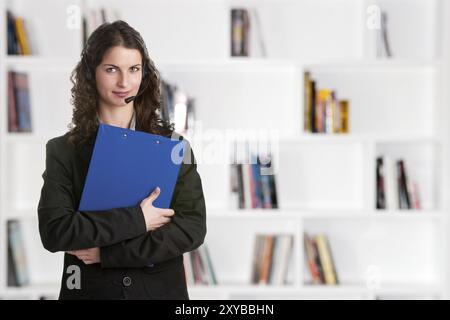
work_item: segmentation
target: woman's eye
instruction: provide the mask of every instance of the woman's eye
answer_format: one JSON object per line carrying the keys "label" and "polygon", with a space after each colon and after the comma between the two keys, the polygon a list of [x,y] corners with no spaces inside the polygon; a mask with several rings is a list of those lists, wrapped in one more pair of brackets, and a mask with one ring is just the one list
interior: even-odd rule
{"label": "woman's eye", "polygon": [[140,69],[137,67],[132,67],[132,71],[134,72],[138,72]]}
{"label": "woman's eye", "polygon": [[112,68],[108,68],[105,70],[109,73],[113,72],[114,70],[115,72],[115,68],[110,67]]}

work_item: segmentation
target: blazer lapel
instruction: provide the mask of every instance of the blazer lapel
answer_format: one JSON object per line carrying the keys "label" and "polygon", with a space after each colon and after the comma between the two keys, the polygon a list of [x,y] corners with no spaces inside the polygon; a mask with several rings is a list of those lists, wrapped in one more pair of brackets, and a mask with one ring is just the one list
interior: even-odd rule
{"label": "blazer lapel", "polygon": [[78,148],[78,154],[83,165],[86,169],[86,171],[89,166],[90,160],[92,156],[93,149],[94,147],[97,134],[98,128],[97,128],[96,132],[87,140],[80,146]]}

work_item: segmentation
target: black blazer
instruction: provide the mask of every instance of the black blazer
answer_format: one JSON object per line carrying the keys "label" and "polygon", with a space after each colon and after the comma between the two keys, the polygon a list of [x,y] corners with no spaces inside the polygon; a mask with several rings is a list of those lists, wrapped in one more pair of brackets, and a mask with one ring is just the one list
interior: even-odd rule
{"label": "black blazer", "polygon": [[[95,135],[79,149],[68,143],[69,132],[62,136],[49,140],[46,146],[46,169],[42,176],[44,181],[38,206],[39,228],[41,239],[44,247],[51,252],[75,250],[96,247],[100,247],[101,257],[101,264],[86,265],[75,256],[65,253],[60,293],[60,299],[189,299],[186,284],[182,255],[197,248],[203,243],[206,233],[206,211],[201,179],[198,173],[193,152],[186,152],[177,181],[170,206],[175,212],[171,222],[153,231],[147,232],[143,215],[140,205],[99,212],[77,212],[95,140]],[[178,135],[179,140],[184,138]]]}

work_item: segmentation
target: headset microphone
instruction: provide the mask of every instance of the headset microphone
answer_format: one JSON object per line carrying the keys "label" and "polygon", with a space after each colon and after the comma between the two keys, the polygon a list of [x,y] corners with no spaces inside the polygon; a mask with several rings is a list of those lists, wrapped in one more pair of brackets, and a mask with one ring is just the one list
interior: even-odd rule
{"label": "headset microphone", "polygon": [[132,101],[136,99],[137,97],[143,93],[148,86],[150,81],[146,79],[145,80],[145,84],[141,91],[140,89],[138,92],[135,96],[128,97],[124,99],[125,103],[127,104]]}
{"label": "headset microphone", "polygon": [[132,101],[138,96],[136,95],[137,96],[132,96],[125,99],[125,103],[127,104]]}

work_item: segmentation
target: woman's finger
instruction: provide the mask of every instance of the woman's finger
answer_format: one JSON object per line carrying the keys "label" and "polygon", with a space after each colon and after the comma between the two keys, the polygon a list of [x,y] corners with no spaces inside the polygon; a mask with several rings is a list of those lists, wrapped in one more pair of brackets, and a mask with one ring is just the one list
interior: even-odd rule
{"label": "woman's finger", "polygon": [[171,221],[171,219],[166,217],[162,217],[160,220],[161,224],[165,224]]}
{"label": "woman's finger", "polygon": [[156,187],[153,191],[149,196],[149,197],[145,198],[151,203],[153,203],[153,201],[157,199],[160,193],[160,188],[158,187]]}
{"label": "woman's finger", "polygon": [[175,214],[174,210],[170,209],[160,209],[160,211],[159,211],[162,216],[167,216],[165,217],[172,216]]}

